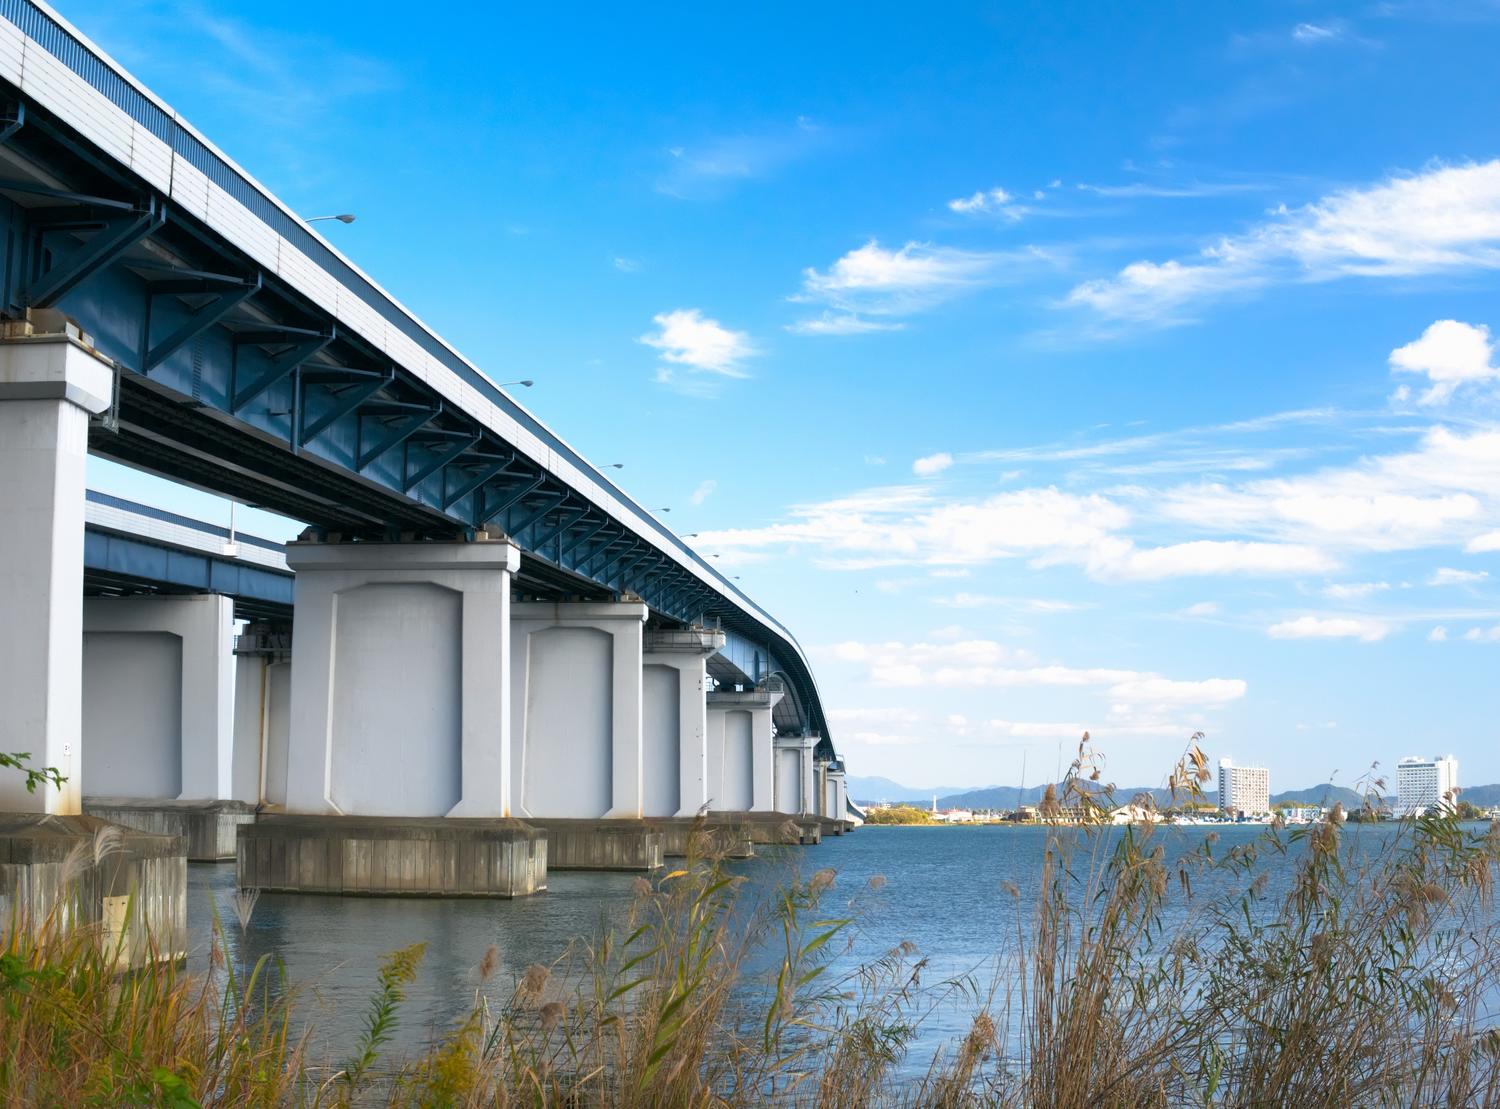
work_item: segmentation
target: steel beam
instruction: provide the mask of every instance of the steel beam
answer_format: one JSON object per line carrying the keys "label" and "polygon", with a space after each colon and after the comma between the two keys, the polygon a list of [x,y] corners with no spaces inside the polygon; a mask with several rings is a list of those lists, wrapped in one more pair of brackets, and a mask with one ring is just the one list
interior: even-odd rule
{"label": "steel beam", "polygon": [[[230,278],[222,280],[237,281],[241,283],[218,291],[214,299],[192,311],[188,318],[164,339],[149,348],[143,361],[142,372],[148,374],[182,346],[220,321],[239,304],[260,290],[262,286],[262,276],[258,271],[252,280]],[[174,282],[164,282],[150,287],[149,297],[182,292],[215,292],[207,288],[183,288]]]}
{"label": "steel beam", "polygon": [[[287,328],[266,332],[241,333],[234,337],[234,360],[231,369],[230,412],[235,415],[250,402],[274,385],[288,377],[302,365],[326,347],[337,337],[335,328],[331,327],[325,333],[307,329]],[[239,348],[248,345],[284,345],[291,348],[269,358],[270,366],[242,388],[239,384]]]}
{"label": "steel beam", "polygon": [[[135,244],[162,226],[166,216],[153,196],[144,208],[127,208],[124,214],[100,218],[101,227],[91,239],[41,275],[26,292],[26,300],[32,307],[49,308],[87,278],[105,268]],[[0,181],[0,188],[6,188],[6,183]]]}

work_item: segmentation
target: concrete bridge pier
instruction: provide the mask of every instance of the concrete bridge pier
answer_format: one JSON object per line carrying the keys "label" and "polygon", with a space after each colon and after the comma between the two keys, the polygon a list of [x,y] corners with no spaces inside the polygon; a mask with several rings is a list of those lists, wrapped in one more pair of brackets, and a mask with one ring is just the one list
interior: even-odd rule
{"label": "concrete bridge pier", "polygon": [[650,870],[663,865],[662,832],[643,822],[647,803],[644,731],[643,629],[649,610],[639,601],[613,602],[518,602],[511,607],[512,782],[516,816],[547,831],[549,868]]}
{"label": "concrete bridge pier", "polygon": [[684,857],[694,848],[690,838],[699,830],[709,837],[695,849],[742,858],[754,853],[747,836],[735,834],[733,829],[709,822],[708,722],[707,691],[710,683],[704,663],[724,646],[725,634],[717,629],[689,627],[669,629],[659,628],[646,631],[643,678],[644,760],[645,766],[644,815],[663,835],[663,850],[666,857]]}
{"label": "concrete bridge pier", "polygon": [[240,830],[237,866],[240,886],[298,892],[513,897],[544,890],[548,848],[542,832],[510,818],[510,591],[520,552],[508,540],[482,535],[474,542],[362,543],[293,542],[286,553],[295,575],[296,640],[292,658],[284,812],[266,814]]}
{"label": "concrete bridge pier", "polygon": [[233,601],[228,597],[201,594],[87,598],[84,602],[83,645],[83,738],[90,755],[83,779],[85,812],[143,831],[185,836],[189,860],[234,858],[237,826],[253,819],[253,792],[236,792],[233,778],[235,674]]}
{"label": "concrete bridge pier", "polygon": [[707,695],[708,732],[709,817],[712,824],[744,831],[752,844],[795,844],[805,842],[803,829],[776,811],[773,710],[785,695],[783,690],[769,681],[757,687],[734,689],[720,687]]}
{"label": "concrete bridge pier", "polygon": [[[0,751],[25,754],[33,768],[56,768],[65,779],[60,787],[48,784],[28,793],[20,771],[0,772],[0,927],[37,927],[50,916],[62,926],[86,925],[102,927],[105,943],[125,932],[125,961],[134,965],[159,953],[174,955],[184,948],[186,931],[186,866],[181,839],[105,830],[112,826],[81,814],[81,777],[83,770],[83,595],[85,475],[89,418],[111,407],[115,368],[95,352],[85,336],[56,313],[35,313],[35,322],[7,321],[0,349],[0,620]],[[114,846],[102,858],[95,849],[112,841]],[[69,861],[76,847],[82,862]]]}

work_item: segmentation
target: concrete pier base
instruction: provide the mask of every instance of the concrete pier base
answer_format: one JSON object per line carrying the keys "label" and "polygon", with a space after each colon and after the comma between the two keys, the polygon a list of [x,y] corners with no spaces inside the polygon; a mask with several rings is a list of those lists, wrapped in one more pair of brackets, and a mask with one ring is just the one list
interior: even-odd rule
{"label": "concrete pier base", "polygon": [[550,869],[649,871],[664,866],[664,834],[658,826],[638,820],[607,820],[548,818],[528,818],[528,823],[543,831],[547,838],[547,864]]}
{"label": "concrete pier base", "polygon": [[549,852],[546,835],[538,828],[510,819],[422,818],[263,814],[254,823],[241,825],[238,831],[237,885],[275,892],[384,896],[513,898],[545,891]]}
{"label": "concrete pier base", "polygon": [[778,846],[816,845],[821,842],[822,828],[818,818],[765,812],[710,814],[710,818],[718,827],[735,829],[745,835],[753,845]]}
{"label": "concrete pier base", "polygon": [[97,797],[84,799],[85,812],[95,817],[145,832],[185,837],[187,861],[209,861],[233,860],[236,856],[237,832],[240,825],[255,822],[254,806],[242,801],[194,801],[174,800],[148,801],[126,798]]}
{"label": "concrete pier base", "polygon": [[[720,813],[699,819],[683,818],[651,819],[649,823],[660,830],[663,836],[663,851],[666,858],[701,857],[743,859],[754,857],[754,845],[749,831],[743,827],[727,821]],[[694,835],[701,837],[694,843]]]}
{"label": "concrete pier base", "polygon": [[186,951],[186,864],[183,839],[128,829],[91,816],[59,816],[0,814],[0,932],[22,927],[35,934],[51,927],[63,932],[80,927],[96,927],[103,950],[119,952],[119,970],[134,969],[154,961],[181,959]]}

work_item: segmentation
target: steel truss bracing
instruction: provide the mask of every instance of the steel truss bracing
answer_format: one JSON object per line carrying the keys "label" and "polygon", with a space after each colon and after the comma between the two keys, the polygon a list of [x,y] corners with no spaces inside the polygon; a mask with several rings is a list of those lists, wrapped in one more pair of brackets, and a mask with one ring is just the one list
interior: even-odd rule
{"label": "steel truss bracing", "polygon": [[[711,621],[774,649],[805,707],[802,728],[828,735],[811,677],[797,650],[736,599],[737,590],[706,566],[697,574],[667,548],[681,543],[643,513],[630,522],[611,514],[389,358],[382,350],[243,251],[13,89],[0,108],[0,215],[9,234],[0,310],[14,320],[35,309],[55,309],[75,320],[122,369],[117,431],[94,429],[90,450],[304,520],[326,533],[375,539],[454,536],[497,525],[524,550],[520,586],[539,595],[581,598],[638,595],[660,619],[675,622]],[[527,413],[509,406],[516,419],[539,428]]]}

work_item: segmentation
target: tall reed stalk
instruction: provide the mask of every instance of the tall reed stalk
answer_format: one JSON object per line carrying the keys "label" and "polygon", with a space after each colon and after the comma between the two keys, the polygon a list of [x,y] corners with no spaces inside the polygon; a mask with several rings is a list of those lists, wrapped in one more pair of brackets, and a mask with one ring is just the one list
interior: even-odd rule
{"label": "tall reed stalk", "polygon": [[[1274,826],[1252,842],[1222,851],[1215,835],[1165,834],[1153,820],[1120,829],[1106,824],[1115,799],[1086,735],[1066,780],[1046,801],[1053,820],[1034,902],[1013,886],[999,893],[996,916],[1015,922],[1012,942],[999,944],[993,978],[933,979],[924,954],[905,942],[872,959],[852,958],[865,933],[859,905],[879,889],[843,890],[831,869],[765,891],[712,852],[704,833],[683,865],[654,880],[638,879],[631,904],[602,936],[518,976],[500,1003],[491,1002],[500,959],[486,952],[466,1013],[421,1053],[395,1056],[391,1046],[422,951],[419,944],[388,957],[356,1051],[341,1064],[320,1056],[282,969],[269,958],[235,968],[216,920],[209,974],[192,976],[169,960],[120,976],[108,935],[51,921],[10,930],[0,957],[0,1105],[526,1107],[981,1106],[1075,1109],[1091,1106],[1500,1106],[1500,957],[1491,894],[1500,854],[1500,827],[1476,835],[1447,817],[1423,817],[1388,835],[1346,830],[1340,815],[1296,831]],[[1195,736],[1167,783],[1193,801],[1209,773]],[[923,1028],[937,1012],[967,1014],[967,1031],[912,1058]],[[240,902],[239,928],[248,929],[253,901]]]}

